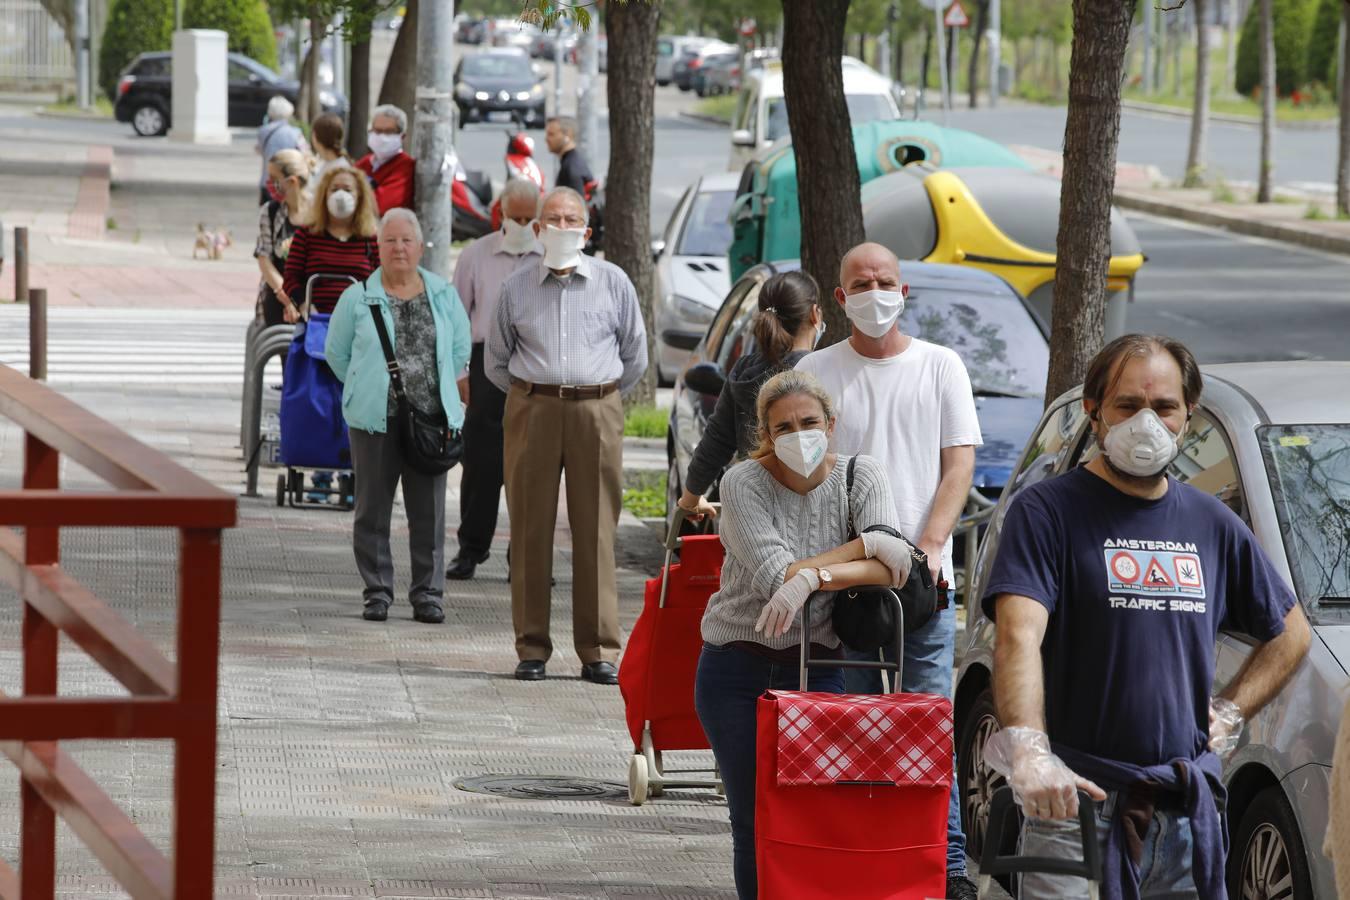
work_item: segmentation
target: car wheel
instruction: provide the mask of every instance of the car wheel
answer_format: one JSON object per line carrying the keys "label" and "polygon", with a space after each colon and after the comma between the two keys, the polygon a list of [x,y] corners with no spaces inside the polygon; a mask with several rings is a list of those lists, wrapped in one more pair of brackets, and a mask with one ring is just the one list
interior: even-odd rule
{"label": "car wheel", "polygon": [[[975,699],[962,722],[957,745],[958,780],[960,791],[962,827],[966,837],[968,853],[973,859],[980,860],[987,837],[989,806],[995,792],[1006,785],[1006,779],[984,763],[984,749],[989,739],[1002,728],[998,721],[991,688],[986,687]],[[1017,828],[1009,826],[999,841],[1002,852],[1014,852],[1016,845]]]}
{"label": "car wheel", "polygon": [[132,116],[132,122],[133,128],[138,135],[146,137],[163,135],[167,130],[167,118],[159,107],[152,104],[146,104],[136,109]]}
{"label": "car wheel", "polygon": [[1296,818],[1280,787],[1276,785],[1265,789],[1255,797],[1243,816],[1229,857],[1227,878],[1229,895],[1247,900],[1296,900],[1313,896],[1310,870]]}

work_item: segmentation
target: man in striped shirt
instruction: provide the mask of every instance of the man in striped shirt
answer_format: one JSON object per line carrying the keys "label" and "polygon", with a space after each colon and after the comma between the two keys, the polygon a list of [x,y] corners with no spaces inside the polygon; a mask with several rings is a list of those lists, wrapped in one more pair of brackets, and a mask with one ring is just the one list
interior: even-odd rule
{"label": "man in striped shirt", "polygon": [[543,680],[552,648],[550,633],[551,573],[560,475],[566,471],[567,509],[573,544],[573,639],[585,679],[601,684],[616,684],[619,641],[614,538],[621,505],[623,407],[620,397],[635,388],[648,365],[647,338],[636,291],[621,268],[581,253],[590,234],[586,206],[581,196],[569,188],[555,188],[546,196],[536,228],[545,254],[539,264],[520,267],[503,284],[487,346],[486,376],[507,395],[504,423],[504,465],[510,521],[512,608],[519,662],[514,677],[523,680]]}

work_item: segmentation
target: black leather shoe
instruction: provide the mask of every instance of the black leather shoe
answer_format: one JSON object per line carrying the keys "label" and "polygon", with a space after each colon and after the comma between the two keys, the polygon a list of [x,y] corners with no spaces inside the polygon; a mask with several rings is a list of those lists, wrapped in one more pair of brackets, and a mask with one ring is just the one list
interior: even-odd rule
{"label": "black leather shoe", "polygon": [[951,900],[978,900],[979,896],[977,886],[963,873],[951,872],[947,874],[946,885],[946,899]]}
{"label": "black leather shoe", "polygon": [[544,680],[546,676],[546,663],[542,660],[523,660],[516,666],[514,676],[517,680],[528,681]]}
{"label": "black leather shoe", "polygon": [[363,618],[368,621],[382,622],[386,621],[389,604],[386,600],[370,600],[365,605],[363,613]]}
{"label": "black leather shoe", "polygon": [[446,577],[452,580],[468,580],[473,578],[477,566],[488,560],[491,552],[485,552],[478,557],[461,551],[454,559],[446,571]]}
{"label": "black leather shoe", "polygon": [[583,665],[581,677],[596,684],[609,685],[616,685],[618,681],[618,674],[616,666],[612,662],[602,661]]}
{"label": "black leather shoe", "polygon": [[429,600],[414,604],[413,617],[415,621],[428,624],[439,624],[444,622],[445,616],[443,608],[438,604]]}

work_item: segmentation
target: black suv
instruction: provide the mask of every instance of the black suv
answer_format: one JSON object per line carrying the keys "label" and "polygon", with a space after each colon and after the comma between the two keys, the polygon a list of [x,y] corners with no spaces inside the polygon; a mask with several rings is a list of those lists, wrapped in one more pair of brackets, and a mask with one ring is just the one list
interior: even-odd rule
{"label": "black suv", "polygon": [[[139,136],[165,135],[171,124],[172,53],[162,51],[142,53],[130,63],[119,78],[114,111],[117,121],[130,123]],[[296,104],[299,91],[299,83],[283,79],[269,68],[242,54],[231,52],[227,58],[228,86],[228,126],[251,127],[264,124],[268,103],[273,96],[282,95]],[[344,115],[347,107],[346,98],[330,89],[322,89],[320,99],[324,111]]]}

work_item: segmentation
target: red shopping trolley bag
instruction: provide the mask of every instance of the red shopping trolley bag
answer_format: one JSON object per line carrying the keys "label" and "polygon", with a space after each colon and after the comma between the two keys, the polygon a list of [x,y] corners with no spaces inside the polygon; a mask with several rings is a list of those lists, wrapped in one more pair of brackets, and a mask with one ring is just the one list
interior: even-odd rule
{"label": "red shopping trolley bag", "polygon": [[[757,703],[756,854],[760,897],[776,900],[922,900],[945,897],[947,823],[952,772],[952,707],[948,698],[924,694],[851,695],[796,691],[767,691]],[[807,666],[838,666],[835,660],[809,660],[802,650],[802,682]],[[861,663],[895,670],[897,687],[900,680],[899,665]],[[903,636],[903,622],[897,626],[897,641]],[[802,610],[802,622],[810,621],[808,610]]]}

